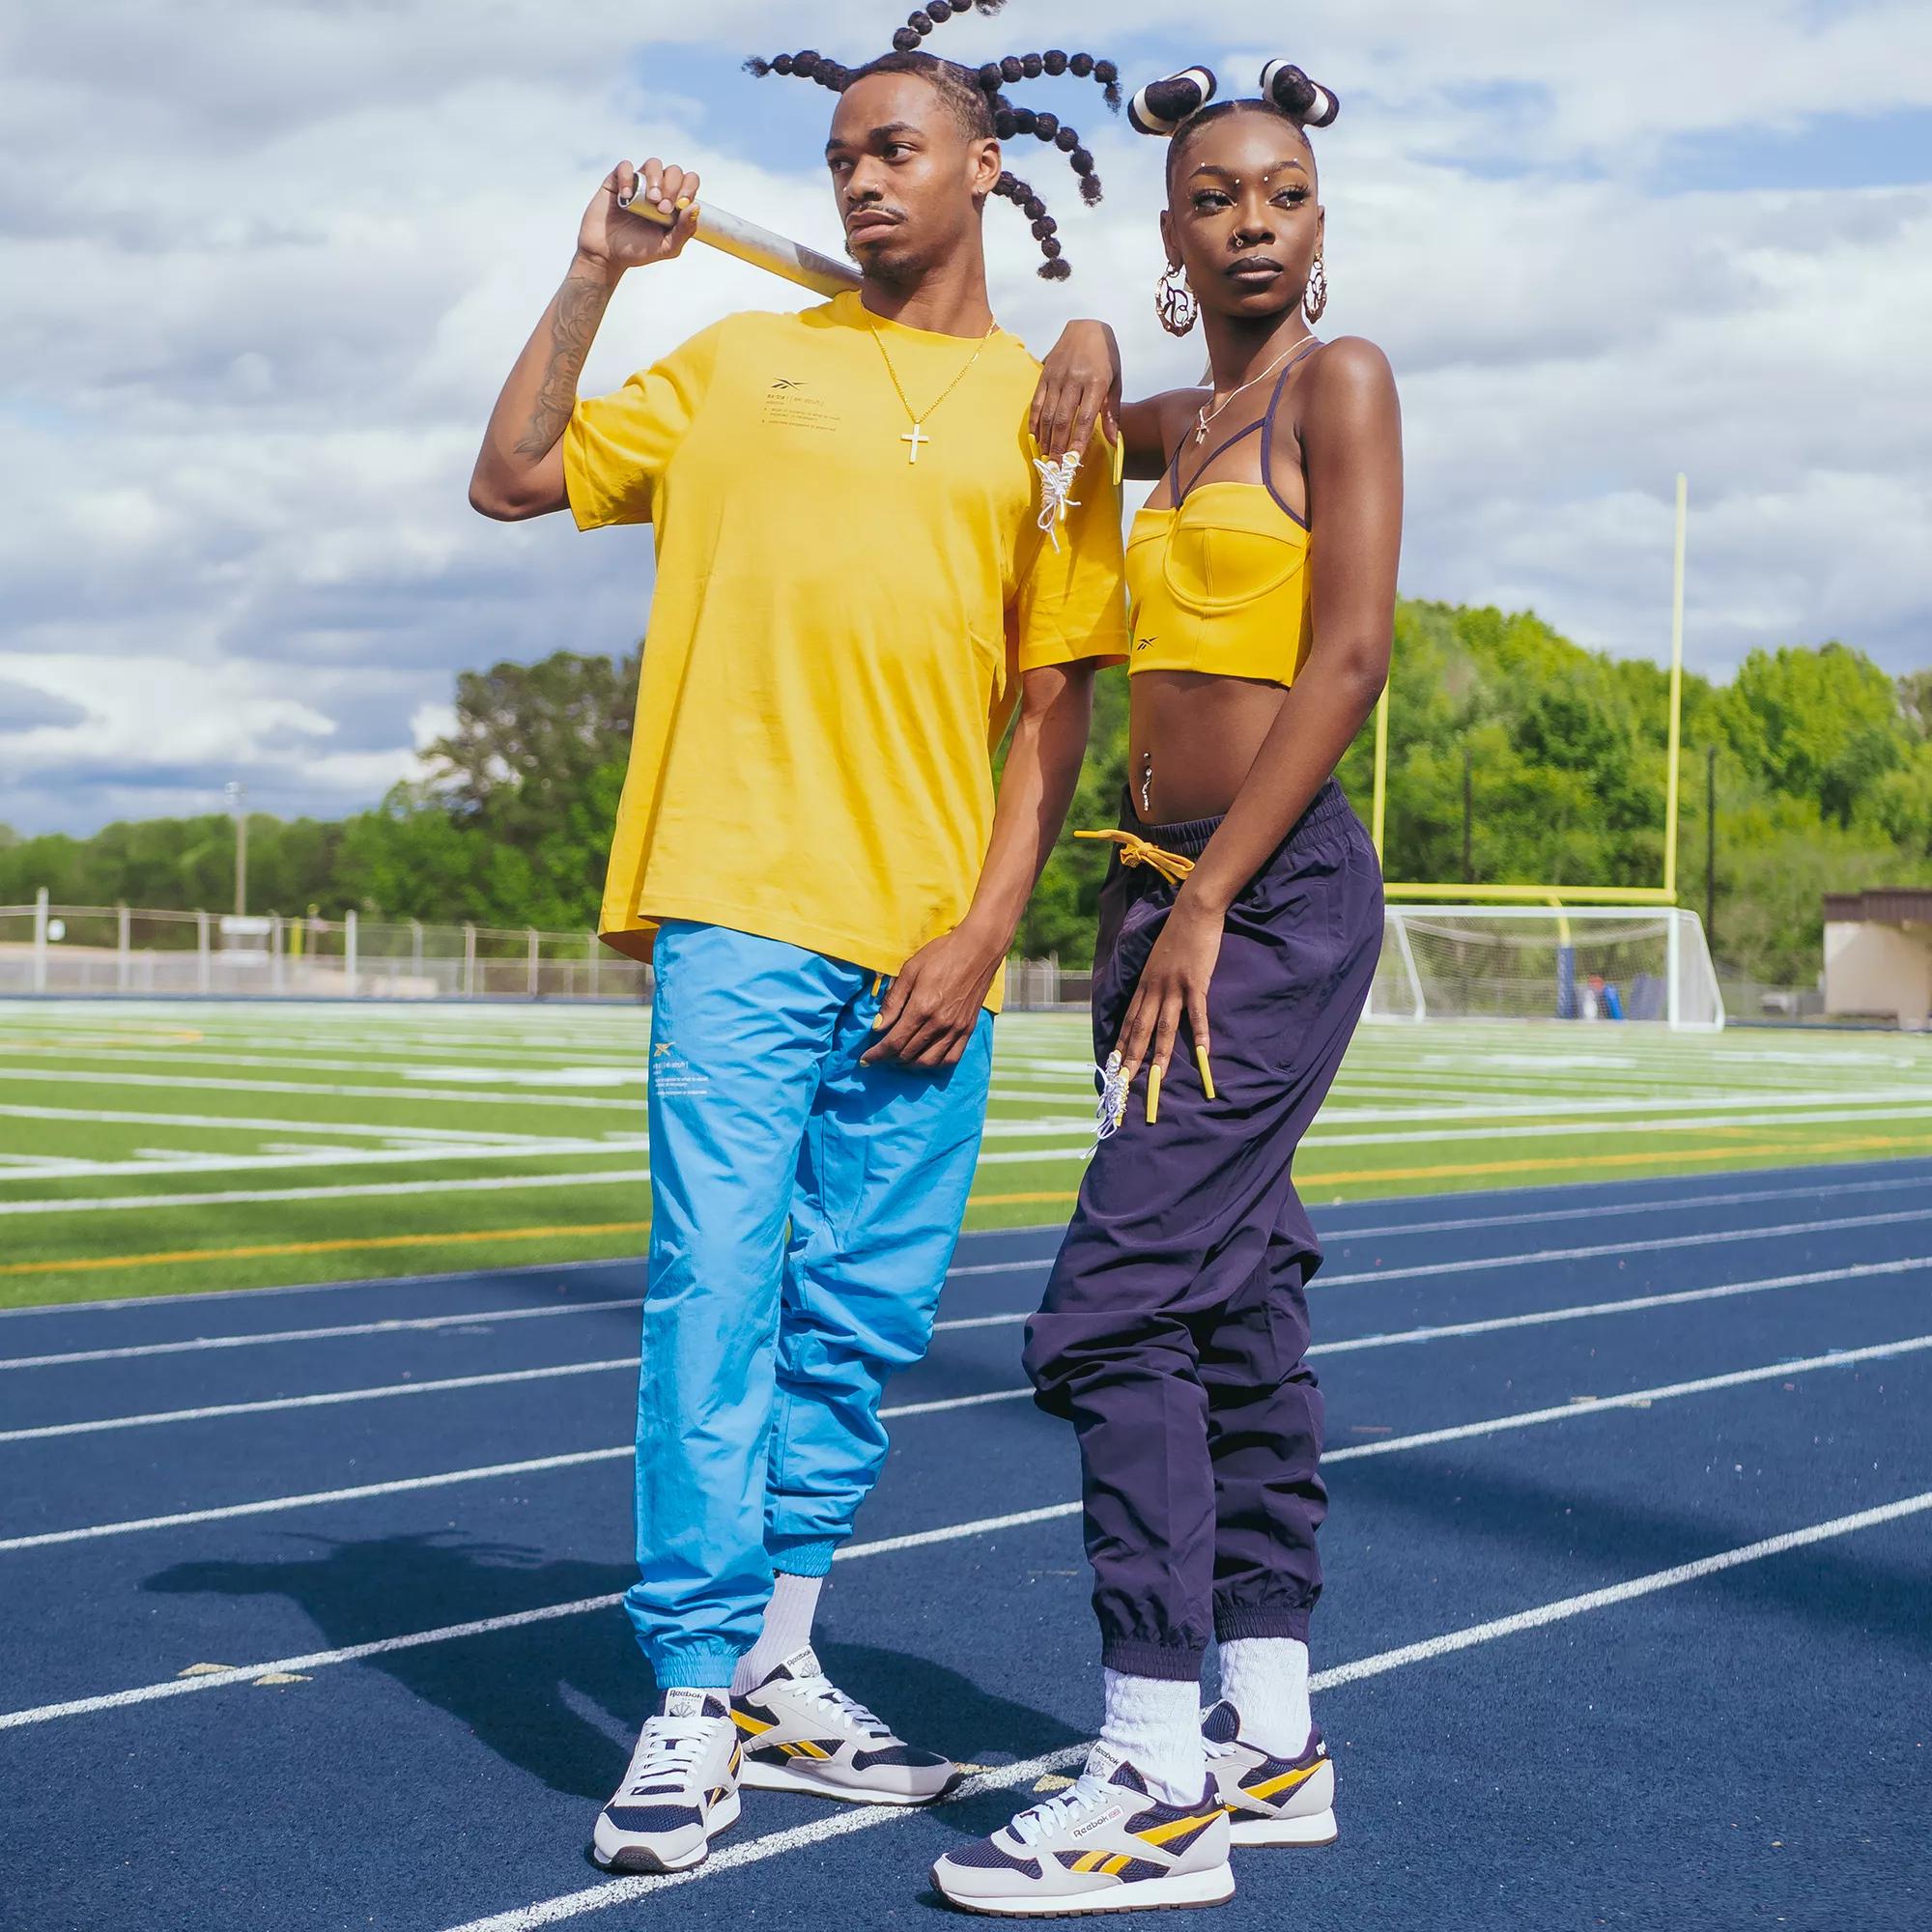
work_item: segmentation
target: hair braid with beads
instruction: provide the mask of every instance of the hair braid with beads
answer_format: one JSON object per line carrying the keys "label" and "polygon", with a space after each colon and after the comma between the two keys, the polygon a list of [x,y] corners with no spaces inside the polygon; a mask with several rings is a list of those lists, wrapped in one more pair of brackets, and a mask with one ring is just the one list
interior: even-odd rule
{"label": "hair braid with beads", "polygon": [[[853,69],[812,49],[746,61],[747,70],[760,76],[774,72],[810,80],[840,94],[857,80],[875,74],[911,73],[930,81],[970,135],[1006,141],[1028,133],[1064,155],[1079,182],[1082,200],[1090,206],[1103,198],[1094,157],[1075,129],[1054,113],[1014,104],[1004,93],[1007,86],[1042,76],[1091,78],[1101,86],[1109,108],[1120,111],[1120,76],[1116,63],[1087,53],[1059,50],[1013,55],[973,69],[924,53],[920,43],[942,23],[975,9],[987,16],[999,12],[1006,0],[926,0],[894,35],[894,51]],[[1064,279],[1071,272],[1046,204],[1031,185],[1009,170],[1003,172],[992,192],[1013,203],[1027,218],[1044,258],[1039,273],[1045,279]]]}

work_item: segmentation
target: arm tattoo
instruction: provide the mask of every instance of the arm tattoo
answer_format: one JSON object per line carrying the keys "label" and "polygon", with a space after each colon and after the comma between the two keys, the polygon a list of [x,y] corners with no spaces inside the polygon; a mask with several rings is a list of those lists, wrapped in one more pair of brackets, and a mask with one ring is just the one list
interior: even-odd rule
{"label": "arm tattoo", "polygon": [[552,335],[551,355],[528,421],[515,448],[521,457],[541,458],[558,441],[575,407],[579,377],[612,291],[603,280],[572,273],[565,279],[558,296]]}

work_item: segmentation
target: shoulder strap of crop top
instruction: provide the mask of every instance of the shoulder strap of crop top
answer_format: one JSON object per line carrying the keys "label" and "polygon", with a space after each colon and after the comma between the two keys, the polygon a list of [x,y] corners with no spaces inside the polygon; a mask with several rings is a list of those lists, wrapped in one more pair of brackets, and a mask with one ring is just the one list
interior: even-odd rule
{"label": "shoulder strap of crop top", "polygon": [[1307,521],[1283,499],[1273,481],[1271,457],[1274,426],[1278,408],[1289,378],[1295,366],[1322,344],[1312,339],[1290,357],[1273,387],[1264,416],[1242,427],[1217,444],[1197,467],[1184,490],[1179,481],[1180,460],[1188,444],[1185,436],[1178,445],[1169,468],[1168,482],[1174,508],[1178,509],[1218,457],[1258,431],[1262,434],[1261,464],[1264,483],[1274,501],[1293,521],[1305,529]]}
{"label": "shoulder strap of crop top", "polygon": [[1291,356],[1273,389],[1262,424],[1261,463],[1264,482],[1275,503],[1293,522],[1305,530],[1309,528],[1308,521],[1283,498],[1274,482],[1272,457],[1274,432],[1278,409],[1290,375],[1299,363],[1322,344],[1312,339]]}

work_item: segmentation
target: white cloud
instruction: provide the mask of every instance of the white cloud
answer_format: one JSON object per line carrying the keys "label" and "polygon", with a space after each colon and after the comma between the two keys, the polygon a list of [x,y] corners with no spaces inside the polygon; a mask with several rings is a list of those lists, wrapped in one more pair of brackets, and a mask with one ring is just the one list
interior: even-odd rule
{"label": "white cloud", "polygon": [[[82,828],[115,814],[199,808],[236,774],[266,808],[334,811],[371,801],[412,763],[456,668],[556,648],[621,649],[640,628],[650,574],[646,538],[484,525],[463,501],[469,461],[497,384],[565,265],[577,214],[602,169],[647,142],[697,163],[718,200],[824,242],[833,223],[820,171],[771,134],[815,100],[794,83],[680,79],[802,38],[859,59],[895,16],[844,0],[799,14],[731,0],[642,27],[635,7],[455,9],[407,0],[379,9],[123,2],[81,14],[15,9],[0,51],[0,410],[11,459],[0,473],[0,679],[1,819]],[[1655,653],[1667,634],[1669,496],[1679,467],[1693,478],[1690,644],[1698,663],[1723,669],[1753,644],[1843,636],[1898,666],[1927,661],[1930,375],[1918,341],[1932,292],[1932,192],[1922,186],[1818,187],[1808,112],[1874,116],[1932,108],[1932,12],[1921,5],[1639,1],[1610,12],[1494,0],[1479,15],[1394,0],[1297,23],[1289,52],[1343,95],[1344,119],[1320,139],[1335,296],[1326,326],[1383,341],[1402,378],[1409,461],[1406,590],[1535,607],[1585,642]],[[1136,388],[1193,379],[1200,348],[1167,341],[1151,318],[1159,152],[1108,121],[1095,98],[1073,110],[1110,184],[1107,204],[1087,215],[1044,151],[1015,157],[1061,212],[1075,281],[1041,285],[1022,225],[997,208],[987,231],[1004,320],[1043,348],[1065,316],[1096,306],[1120,327]],[[1251,5],[1186,42],[1155,3],[1014,5],[1000,19],[952,22],[943,44],[969,58],[1029,43],[1115,50],[1135,76],[1206,56],[1244,92],[1275,31]],[[633,277],[611,311],[586,380],[601,387],[726,307],[783,304],[788,290],[697,250],[674,269]],[[1781,161],[1752,187],[1715,192],[1684,175],[1684,141],[1747,137]]]}

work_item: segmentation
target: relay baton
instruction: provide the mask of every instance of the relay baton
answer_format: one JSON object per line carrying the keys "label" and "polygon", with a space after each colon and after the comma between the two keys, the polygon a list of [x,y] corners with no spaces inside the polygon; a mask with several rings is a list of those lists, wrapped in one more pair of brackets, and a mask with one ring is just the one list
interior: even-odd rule
{"label": "relay baton", "polygon": [[[857,288],[861,280],[856,269],[710,204],[698,204],[695,239],[714,248],[827,297]],[[678,218],[639,198],[630,205],[629,212],[667,229]]]}

